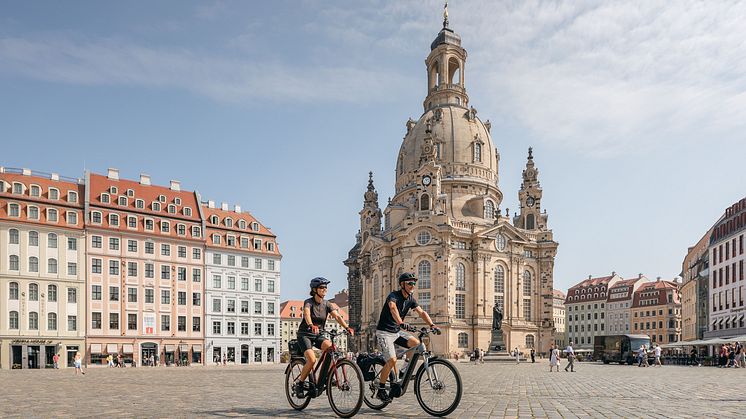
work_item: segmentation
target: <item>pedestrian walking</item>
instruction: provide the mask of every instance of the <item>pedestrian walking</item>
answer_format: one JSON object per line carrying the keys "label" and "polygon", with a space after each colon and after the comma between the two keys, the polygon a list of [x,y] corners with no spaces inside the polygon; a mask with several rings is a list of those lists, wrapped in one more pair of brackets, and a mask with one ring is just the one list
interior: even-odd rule
{"label": "pedestrian walking", "polygon": [[518,347],[517,346],[514,350],[514,355],[516,360],[516,364],[519,364],[520,362],[520,353],[518,349]]}
{"label": "pedestrian walking", "polygon": [[227,356],[225,355],[223,355],[222,362],[223,366],[226,366],[227,364]]}
{"label": "pedestrian walking", "polygon": [[480,364],[484,364],[484,357],[485,351],[482,349],[480,349],[479,352],[479,358]]}
{"label": "pedestrian walking", "polygon": [[79,371],[83,375],[85,375],[85,372],[83,372],[82,367],[82,358],[80,352],[76,352],[74,359],[74,362],[75,374],[77,377]]}
{"label": "pedestrian walking", "polygon": [[654,349],[654,353],[655,359],[654,366],[657,366],[662,367],[661,360],[660,362],[661,354],[661,349],[659,345],[659,344],[656,343],[656,345]]}
{"label": "pedestrian walking", "polygon": [[549,356],[550,364],[550,371],[551,373],[556,366],[556,372],[559,372],[559,350],[552,344],[550,348]]}
{"label": "pedestrian walking", "polygon": [[568,346],[567,347],[564,351],[566,354],[568,360],[568,364],[565,368],[565,372],[567,372],[569,367],[570,371],[570,372],[574,372],[574,368],[575,354],[573,347],[573,343],[574,342],[570,341]]}
{"label": "pedestrian walking", "polygon": [[532,347],[530,351],[531,362],[534,363],[535,363],[535,349]]}
{"label": "pedestrian walking", "polygon": [[54,369],[59,369],[59,356],[56,352],[53,357],[53,363]]}
{"label": "pedestrian walking", "polygon": [[107,357],[107,363],[109,368],[114,368],[113,354],[109,354]]}
{"label": "pedestrian walking", "polygon": [[124,368],[124,365],[123,360],[121,354],[117,354],[117,368]]}

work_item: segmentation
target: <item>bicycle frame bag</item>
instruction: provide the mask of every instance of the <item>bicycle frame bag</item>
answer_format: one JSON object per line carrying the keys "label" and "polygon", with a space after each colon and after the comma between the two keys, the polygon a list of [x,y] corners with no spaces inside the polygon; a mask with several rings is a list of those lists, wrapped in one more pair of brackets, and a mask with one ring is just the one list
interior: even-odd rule
{"label": "bicycle frame bag", "polygon": [[356,361],[363,375],[364,381],[373,381],[375,378],[375,372],[374,365],[377,363],[382,364],[381,365],[385,363],[382,356],[377,356],[366,354],[359,354]]}

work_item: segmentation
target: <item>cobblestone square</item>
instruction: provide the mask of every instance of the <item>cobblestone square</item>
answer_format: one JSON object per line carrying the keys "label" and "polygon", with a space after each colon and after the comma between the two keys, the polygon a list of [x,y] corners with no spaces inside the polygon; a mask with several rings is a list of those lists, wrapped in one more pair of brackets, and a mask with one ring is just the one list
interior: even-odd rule
{"label": "cobblestone square", "polygon": [[[576,372],[548,372],[548,363],[542,361],[535,364],[458,364],[464,385],[464,393],[460,406],[451,417],[466,418],[510,417],[602,417],[606,418],[629,417],[663,418],[742,417],[746,411],[746,396],[741,385],[746,377],[746,370],[665,366],[661,368],[590,364],[579,364]],[[313,400],[306,410],[298,413],[288,407],[282,384],[285,364],[263,367],[194,367],[182,368],[88,369],[85,376],[74,376],[72,370],[19,371],[0,370],[0,381],[4,390],[0,400],[3,417],[205,417],[334,417],[325,396]],[[357,417],[425,417],[409,387],[409,392],[381,412],[362,407]]]}

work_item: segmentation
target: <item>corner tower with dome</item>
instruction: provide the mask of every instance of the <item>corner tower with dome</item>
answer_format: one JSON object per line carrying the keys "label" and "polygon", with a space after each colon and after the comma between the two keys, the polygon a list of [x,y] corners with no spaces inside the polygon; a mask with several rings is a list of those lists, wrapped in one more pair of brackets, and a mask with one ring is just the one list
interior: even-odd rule
{"label": "corner tower with dome", "polygon": [[[493,306],[499,305],[505,313],[501,328],[507,347],[525,349],[532,347],[545,353],[554,339],[553,308],[553,267],[558,244],[548,228],[546,211],[541,211],[542,192],[532,152],[530,148],[519,194],[520,208],[512,219],[500,210],[503,197],[498,181],[499,154],[493,143],[490,121],[482,121],[471,104],[465,88],[466,51],[461,45],[461,38],[450,28],[446,9],[442,28],[431,45],[431,51],[425,62],[427,71],[427,94],[424,101],[424,112],[417,121],[409,119],[396,164],[395,195],[381,212],[371,172],[360,216],[360,231],[344,265],[348,266],[350,324],[360,332],[350,340],[351,351],[367,351],[376,348],[375,328],[384,301],[389,292],[398,289],[397,276],[404,271],[414,272],[419,279],[415,297],[444,333],[433,337],[434,350],[440,354],[469,351],[476,347],[487,349],[490,342]],[[418,325],[422,321],[411,316],[406,320]]]}

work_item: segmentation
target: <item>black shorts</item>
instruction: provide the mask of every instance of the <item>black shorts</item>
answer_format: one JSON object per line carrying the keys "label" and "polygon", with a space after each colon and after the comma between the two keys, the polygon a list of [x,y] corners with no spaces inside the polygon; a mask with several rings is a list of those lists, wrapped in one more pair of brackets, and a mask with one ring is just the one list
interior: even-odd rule
{"label": "black shorts", "polygon": [[319,334],[298,334],[297,339],[301,350],[304,354],[305,351],[314,347],[321,349],[321,346],[324,341],[327,340],[323,335]]}

